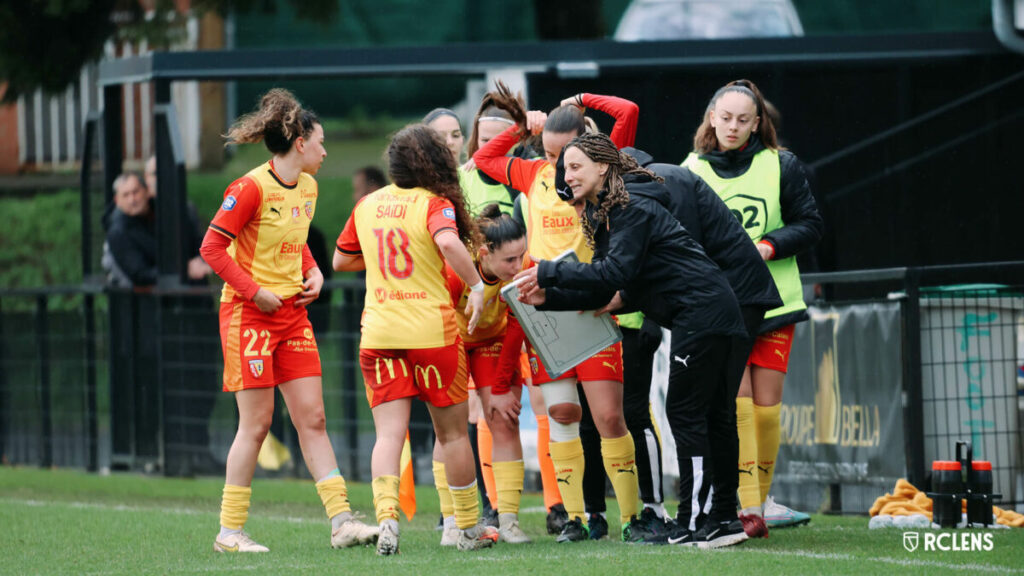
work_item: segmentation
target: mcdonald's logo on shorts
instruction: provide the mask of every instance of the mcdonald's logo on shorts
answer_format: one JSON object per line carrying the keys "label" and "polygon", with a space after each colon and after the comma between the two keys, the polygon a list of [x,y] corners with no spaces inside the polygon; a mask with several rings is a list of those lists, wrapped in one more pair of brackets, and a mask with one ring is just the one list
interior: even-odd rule
{"label": "mcdonald's logo on shorts", "polygon": [[439,370],[436,366],[431,364],[424,367],[418,365],[414,367],[414,374],[416,382],[420,384],[425,390],[429,390],[431,385],[431,374],[436,378],[436,387],[439,391],[444,388],[444,383]]}

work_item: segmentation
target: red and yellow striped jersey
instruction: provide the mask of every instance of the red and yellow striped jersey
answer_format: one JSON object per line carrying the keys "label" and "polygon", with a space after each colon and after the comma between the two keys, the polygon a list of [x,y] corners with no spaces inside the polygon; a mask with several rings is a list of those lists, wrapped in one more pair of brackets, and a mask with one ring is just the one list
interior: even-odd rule
{"label": "red and yellow striped jersey", "polygon": [[471,290],[450,266],[446,266],[446,273],[449,291],[455,307],[457,324],[463,341],[468,344],[486,341],[504,335],[508,321],[508,306],[501,296],[501,290],[509,283],[496,279],[491,279],[484,273],[478,262],[477,269],[484,284],[484,308],[473,334],[468,334],[467,330],[469,318],[465,314],[465,310]]}
{"label": "red and yellow striped jersey", "polygon": [[453,344],[458,333],[454,310],[446,284],[444,260],[433,239],[436,235],[445,230],[457,231],[454,208],[451,202],[423,188],[403,189],[391,184],[359,200],[338,239],[337,248],[342,254],[362,254],[366,268],[366,295],[362,323],[361,349],[413,349],[436,348]]}
{"label": "red and yellow striped jersey", "polygon": [[[303,274],[303,256],[310,224],[315,212],[318,193],[317,183],[311,175],[302,172],[295,183],[284,182],[274,169],[272,161],[268,161],[232,183],[226,190],[223,203],[211,223],[211,228],[232,239],[228,253],[238,266],[259,285],[284,299],[294,296],[302,290]],[[228,283],[224,284],[221,302],[229,302],[236,298],[245,299]]]}

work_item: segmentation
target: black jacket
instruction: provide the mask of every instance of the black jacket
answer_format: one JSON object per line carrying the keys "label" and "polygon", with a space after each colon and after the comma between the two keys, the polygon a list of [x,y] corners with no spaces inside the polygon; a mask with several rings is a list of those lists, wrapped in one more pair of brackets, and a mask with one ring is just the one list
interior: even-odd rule
{"label": "black jacket", "polygon": [[610,211],[607,223],[594,223],[592,206],[588,205],[587,217],[595,230],[595,251],[593,264],[544,261],[539,263],[538,284],[546,290],[547,300],[542,309],[595,309],[607,304],[617,290],[622,292],[626,305],[624,312],[638,310],[657,323],[673,330],[673,345],[712,334],[741,336],[746,334],[735,297],[724,275],[680,224],[655,198],[666,195],[665,186],[644,176],[629,175],[624,179],[631,198],[626,206],[618,206]]}
{"label": "black jacket", "polygon": [[[763,239],[771,243],[775,250],[774,259],[784,259],[810,249],[821,239],[824,231],[824,222],[818,210],[805,173],[797,157],[787,150],[779,150],[780,170],[780,200],[782,227],[765,235]],[[724,178],[733,178],[741,176],[747,172],[755,155],[765,148],[758,136],[752,135],[748,146],[744,149],[723,152],[715,151],[700,155],[701,159],[708,161],[716,174]],[[765,320],[760,329],[761,333],[807,319],[807,313],[802,310]]]}
{"label": "black jacket", "polygon": [[110,213],[107,240],[113,259],[135,286],[155,285],[157,279],[156,246],[155,223],[150,216],[129,217],[117,208]]}
{"label": "black jacket", "polygon": [[702,247],[710,259],[714,261],[726,276],[740,306],[757,308],[766,311],[783,305],[771,274],[749,236],[722,200],[701,178],[686,168],[672,164],[656,163],[650,154],[634,148],[623,148],[623,152],[633,157],[640,164],[663,178],[666,194],[656,198],[679,222]]}

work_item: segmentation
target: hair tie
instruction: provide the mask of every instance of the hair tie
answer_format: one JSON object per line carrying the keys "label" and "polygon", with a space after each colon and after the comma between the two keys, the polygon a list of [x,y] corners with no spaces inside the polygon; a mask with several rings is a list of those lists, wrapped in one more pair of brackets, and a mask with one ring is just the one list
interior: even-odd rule
{"label": "hair tie", "polygon": [[515,123],[514,121],[508,118],[501,117],[497,116],[481,116],[477,121],[478,123],[482,121],[496,121],[508,124],[509,125],[514,125]]}

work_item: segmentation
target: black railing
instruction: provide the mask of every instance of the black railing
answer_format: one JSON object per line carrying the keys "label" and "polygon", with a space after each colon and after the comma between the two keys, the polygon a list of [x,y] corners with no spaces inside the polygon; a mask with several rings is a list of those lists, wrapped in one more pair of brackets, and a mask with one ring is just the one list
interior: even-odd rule
{"label": "black railing", "polygon": [[[219,473],[238,423],[232,395],[220,393],[222,364],[217,324],[216,289],[210,288],[119,292],[88,284],[80,286],[26,290],[0,290],[0,455],[6,463],[98,469],[112,466],[180,474]],[[964,266],[891,269],[804,275],[805,286],[820,285],[819,296],[808,296],[818,307],[885,301],[899,305],[899,365],[885,378],[900,382],[903,391],[902,440],[907,478],[920,487],[928,487],[930,461],[950,458],[954,440],[973,440],[976,458],[991,459],[1004,504],[1024,501],[1019,484],[1024,476],[1020,392],[1016,371],[1024,362],[1019,346],[1024,328],[1024,262]],[[327,282],[323,304],[309,309],[321,353],[328,429],[345,474],[355,480],[369,478],[368,455],[375,435],[358,364],[359,323],[365,288],[358,279]],[[429,453],[431,438],[429,420],[414,418],[412,433],[418,452]],[[296,475],[303,470],[294,436],[285,425],[280,439],[292,449]],[[64,310],[53,309],[51,299],[75,293],[88,298],[61,299]],[[786,387],[817,385],[799,382],[795,374]],[[843,499],[837,486],[832,486],[834,501]],[[843,384],[857,387],[869,384],[855,380]],[[980,281],[997,285],[961,285]]]}

